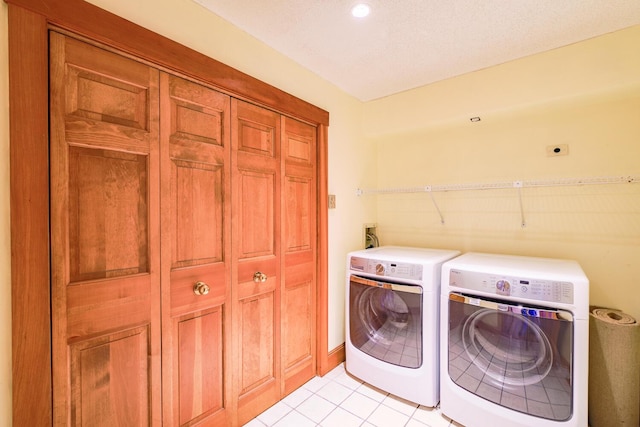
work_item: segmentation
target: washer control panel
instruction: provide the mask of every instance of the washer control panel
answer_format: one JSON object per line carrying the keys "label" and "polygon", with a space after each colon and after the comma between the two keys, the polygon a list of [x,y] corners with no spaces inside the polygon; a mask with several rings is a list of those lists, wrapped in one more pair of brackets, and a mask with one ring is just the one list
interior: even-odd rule
{"label": "washer control panel", "polygon": [[569,282],[537,279],[522,277],[464,271],[453,269],[450,271],[449,286],[478,291],[499,296],[515,297],[538,301],[557,302],[569,304],[573,304],[574,300],[574,289],[573,284]]}
{"label": "washer control panel", "polygon": [[352,256],[350,259],[350,270],[389,278],[394,278],[412,280],[422,280],[423,266],[419,264],[396,262]]}

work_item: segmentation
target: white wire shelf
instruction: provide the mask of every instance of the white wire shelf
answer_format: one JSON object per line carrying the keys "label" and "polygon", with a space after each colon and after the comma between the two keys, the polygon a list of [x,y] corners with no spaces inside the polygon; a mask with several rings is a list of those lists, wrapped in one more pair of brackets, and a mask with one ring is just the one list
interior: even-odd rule
{"label": "white wire shelf", "polygon": [[614,176],[571,178],[564,178],[545,180],[522,180],[481,183],[450,184],[442,185],[430,185],[410,187],[399,187],[376,189],[357,189],[356,194],[359,196],[373,194],[407,193],[430,192],[463,191],[516,188],[537,187],[571,186],[594,185],[620,184],[635,183],[640,182],[640,175],[629,175],[625,176]]}
{"label": "white wire shelf", "polygon": [[521,216],[521,227],[526,227],[525,215],[522,200],[522,188],[531,187],[547,187],[570,186],[598,185],[621,184],[628,184],[640,182],[640,175],[629,175],[625,176],[609,176],[574,178],[563,178],[547,180],[525,180],[505,181],[486,183],[475,183],[440,185],[428,185],[416,187],[401,187],[377,189],[357,189],[357,196],[373,194],[412,193],[416,193],[425,192],[429,193],[431,200],[440,217],[440,223],[445,224],[444,217],[433,195],[434,192],[460,191],[503,189],[516,188],[518,196]]}

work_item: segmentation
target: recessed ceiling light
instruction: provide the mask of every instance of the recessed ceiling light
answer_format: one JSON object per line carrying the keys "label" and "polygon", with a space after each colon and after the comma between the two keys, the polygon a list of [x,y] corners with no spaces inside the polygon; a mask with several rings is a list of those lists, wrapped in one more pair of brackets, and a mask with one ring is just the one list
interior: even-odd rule
{"label": "recessed ceiling light", "polygon": [[356,4],[351,10],[352,16],[356,17],[357,18],[363,18],[369,15],[370,11],[370,7],[366,4],[362,3],[358,4]]}

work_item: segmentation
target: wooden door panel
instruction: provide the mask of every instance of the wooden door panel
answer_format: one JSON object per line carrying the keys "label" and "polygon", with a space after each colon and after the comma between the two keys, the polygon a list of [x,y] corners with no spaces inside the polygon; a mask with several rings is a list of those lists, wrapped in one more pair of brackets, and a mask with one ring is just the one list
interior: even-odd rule
{"label": "wooden door panel", "polygon": [[240,357],[242,365],[241,388],[240,393],[245,394],[265,383],[276,380],[276,374],[274,366],[273,352],[263,352],[263,349],[269,349],[274,347],[275,340],[273,324],[274,312],[274,296],[271,291],[258,296],[249,298],[241,301],[242,321],[240,328],[242,350]]}
{"label": "wooden door panel", "polygon": [[284,277],[282,308],[282,347],[284,387],[285,393],[289,393],[306,382],[316,374],[316,243],[317,229],[316,225],[317,211],[316,196],[317,192],[316,175],[316,129],[312,126],[284,116],[282,130],[283,158],[283,226],[282,233]]}
{"label": "wooden door panel", "polygon": [[316,131],[314,127],[284,116],[283,137],[284,166],[283,191],[284,220],[283,237],[286,253],[311,251],[312,256],[315,252],[316,232],[316,206],[315,149]]}
{"label": "wooden door panel", "polygon": [[299,164],[310,168],[314,168],[315,156],[315,151],[316,131],[315,127],[303,123],[289,118],[285,118],[285,127],[283,143],[283,155],[285,163],[289,166],[295,164]]}
{"label": "wooden door panel", "polygon": [[[149,67],[142,63],[136,62],[122,56],[105,52],[96,55],[97,48],[88,49],[86,43],[67,37],[65,55],[68,69],[67,73],[65,110],[68,114],[73,111],[82,111],[95,114],[99,121],[110,122],[109,118],[122,119],[138,123],[141,129],[149,129],[150,123],[148,99],[146,93],[148,86],[145,76],[149,71]],[[93,96],[84,96],[83,88],[98,90]]]}
{"label": "wooden door panel", "polygon": [[70,343],[71,367],[71,425],[84,426],[148,426],[150,406],[149,351],[148,343],[150,339],[149,327],[141,327],[96,338]]}
{"label": "wooden door panel", "polygon": [[283,351],[284,368],[286,372],[296,364],[312,356],[309,351],[311,345],[310,338],[310,333],[312,324],[310,315],[312,298],[311,291],[311,281],[301,283],[297,286],[291,286],[285,290],[285,303],[288,309],[283,318],[283,327],[286,332],[283,339],[290,344]]}
{"label": "wooden door panel", "polygon": [[235,116],[235,125],[234,129],[237,137],[237,151],[261,156],[276,160],[278,159],[279,155],[278,145],[279,135],[278,115],[271,111],[239,101]]}
{"label": "wooden door panel", "polygon": [[315,311],[312,305],[315,301],[313,281],[311,276],[308,280],[293,284],[295,280],[286,280],[290,283],[284,291],[284,305],[286,309],[283,313],[282,325],[283,331],[283,348],[282,352],[284,376],[288,380],[295,377],[301,377],[293,381],[289,381],[285,386],[285,393],[289,393],[299,386],[301,382],[306,382],[315,375],[314,355],[312,352],[315,347],[312,341],[314,337],[315,321],[312,315]]}
{"label": "wooden door panel", "polygon": [[148,86],[149,67],[120,56],[95,49],[87,49],[82,42],[67,37],[65,49],[66,62],[64,72],[64,101],[62,113],[65,117],[65,139],[70,144],[98,146],[114,150],[148,153],[150,138],[157,137],[157,121],[157,109],[154,113],[156,117],[152,120],[150,114],[153,103],[157,104],[157,99],[150,99],[153,95]]}
{"label": "wooden door panel", "polygon": [[[202,423],[209,425],[225,425],[230,423],[229,399],[230,377],[223,374],[231,361],[229,300],[230,292],[230,204],[227,199],[230,192],[230,171],[228,166],[230,159],[230,97],[211,89],[169,74],[161,73],[161,183],[163,342],[163,373],[164,419],[166,425],[192,425]],[[195,292],[197,283],[206,283],[206,292]]]}
{"label": "wooden door panel", "polygon": [[[234,310],[234,328],[239,332],[235,338],[234,349],[239,357],[234,367],[236,379],[234,393],[237,399],[238,423],[243,424],[277,402],[281,398],[280,311],[281,286],[280,263],[280,214],[281,210],[280,157],[280,116],[274,112],[234,99],[232,103],[232,166],[234,222],[232,226],[234,276],[233,292]],[[263,279],[253,279],[256,274],[264,274]]]}
{"label": "wooden door panel", "polygon": [[69,147],[69,206],[70,282],[143,273],[149,271],[148,249],[148,197],[147,156],[112,151],[108,150]]}
{"label": "wooden door panel", "polygon": [[120,81],[84,68],[79,68],[73,65],[69,65],[67,75],[68,85],[66,109],[67,114],[92,120],[106,124],[115,124],[128,127],[147,130],[148,126],[147,119],[147,92],[145,88]]}
{"label": "wooden door panel", "polygon": [[268,174],[249,171],[241,171],[238,175],[240,192],[239,196],[242,209],[238,214],[240,216],[239,235],[235,243],[240,245],[238,257],[242,259],[250,259],[255,257],[275,254],[275,206],[274,199],[276,192],[275,173]]}
{"label": "wooden door panel", "polygon": [[286,231],[284,244],[287,252],[306,251],[312,251],[313,235],[312,223],[314,225],[315,211],[310,211],[314,206],[313,200],[315,195],[314,180],[310,178],[303,178],[286,176],[285,180],[284,189],[286,195],[285,202],[285,227]]}
{"label": "wooden door panel", "polygon": [[[179,99],[180,95],[174,91],[173,113],[175,118],[172,123],[174,127],[171,141],[175,143],[182,139],[192,142],[199,142],[223,146],[223,139],[222,131],[223,125],[221,121],[225,119],[215,110],[209,111],[204,107],[191,103]],[[211,100],[205,100],[202,102],[211,102]]]}
{"label": "wooden door panel", "polygon": [[179,366],[177,375],[181,392],[179,396],[179,417],[180,425],[187,425],[193,422],[197,422],[224,409],[224,394],[223,355],[220,349],[224,347],[223,332],[224,326],[222,304],[215,309],[200,315],[184,317],[177,322],[177,345]]}
{"label": "wooden door panel", "polygon": [[215,263],[223,261],[223,248],[224,240],[221,234],[223,227],[223,169],[220,164],[199,163],[173,159],[171,167],[172,183],[171,190],[172,232],[172,268]]}
{"label": "wooden door panel", "polygon": [[54,422],[58,425],[159,425],[161,421],[160,377],[159,244],[159,223],[154,213],[159,209],[158,166],[158,71],[121,56],[52,32],[50,39],[50,127],[52,301],[54,409]]}
{"label": "wooden door panel", "polygon": [[285,394],[288,394],[306,382],[316,374],[315,357],[315,342],[316,332],[315,309],[316,298],[315,293],[315,274],[313,269],[308,267],[315,264],[312,251],[289,252],[286,256],[287,273],[283,304],[283,366],[285,382]]}
{"label": "wooden door panel", "polygon": [[279,401],[282,397],[281,386],[280,361],[280,353],[278,349],[280,329],[273,326],[280,321],[280,316],[276,312],[276,298],[279,294],[271,287],[271,291],[261,292],[240,301],[236,306],[240,323],[235,325],[237,329],[236,333],[240,349],[237,360],[238,382],[236,391],[237,399],[237,423],[242,426],[259,414]]}

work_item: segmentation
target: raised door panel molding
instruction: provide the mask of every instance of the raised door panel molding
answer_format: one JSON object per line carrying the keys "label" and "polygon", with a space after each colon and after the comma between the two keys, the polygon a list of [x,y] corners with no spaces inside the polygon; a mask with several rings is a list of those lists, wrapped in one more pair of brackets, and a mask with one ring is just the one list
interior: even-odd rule
{"label": "raised door panel molding", "polygon": [[286,117],[285,122],[285,129],[283,141],[284,158],[287,163],[296,162],[311,167],[315,167],[316,131],[316,127]]}
{"label": "raised door panel molding", "polygon": [[241,376],[241,387],[240,392],[241,396],[250,392],[264,383],[276,380],[274,355],[275,339],[273,324],[275,316],[274,309],[274,293],[268,293],[255,297],[251,297],[242,301],[242,323],[239,331],[241,343],[241,352],[238,356],[242,365]]}
{"label": "raised door panel molding", "polygon": [[298,178],[286,176],[284,190],[286,196],[285,201],[286,205],[285,210],[285,230],[283,243],[287,253],[312,250],[312,244],[314,243],[313,234],[315,230],[312,226],[315,222],[315,211],[312,211],[315,192],[312,179],[304,178]]}
{"label": "raised door panel molding", "polygon": [[147,156],[116,152],[107,150],[69,147],[69,228],[70,282],[136,274],[149,271],[148,206],[148,183]]}
{"label": "raised door panel molding", "polygon": [[237,124],[234,130],[237,134],[238,145],[237,150],[240,152],[244,152],[273,158],[279,155],[279,151],[277,141],[277,133],[279,130],[279,115],[273,112],[253,105],[238,101],[237,115],[235,118]]}
{"label": "raised door panel molding", "polygon": [[[152,118],[149,114],[157,114],[157,71],[145,65],[65,36],[65,42],[58,45],[56,54],[65,55],[65,66],[55,78],[64,80],[64,105],[65,139],[69,144],[76,145],[98,147],[122,151],[149,153],[149,144],[157,140],[157,117]],[[52,33],[52,37],[57,37],[56,33]]]}
{"label": "raised door panel molding", "polygon": [[67,70],[67,76],[69,87],[67,94],[67,117],[78,117],[98,122],[110,123],[137,129],[148,130],[148,114],[146,102],[148,94],[146,88],[109,78],[93,70],[87,70],[69,64]]}
{"label": "raised door panel molding", "polygon": [[263,173],[258,173],[250,171],[242,171],[238,176],[241,182],[236,184],[241,192],[239,196],[241,209],[237,216],[241,224],[238,224],[239,234],[236,244],[240,245],[239,252],[239,258],[250,258],[258,256],[275,255],[275,242],[274,238],[275,232],[275,174]]}
{"label": "raised door panel molding", "polygon": [[198,316],[181,318],[177,323],[178,377],[180,391],[178,407],[180,425],[187,425],[203,419],[224,409],[224,359],[222,350],[224,346],[223,333],[224,327],[222,305],[213,310]]}
{"label": "raised door panel molding", "polygon": [[304,281],[295,285],[290,285],[285,289],[284,296],[284,302],[286,309],[283,314],[283,319],[282,324],[284,333],[283,340],[288,344],[283,347],[283,367],[287,375],[298,365],[311,360],[314,356],[312,350],[315,348],[313,340],[314,336],[313,332],[315,321],[313,317],[314,309],[313,305],[315,301],[313,293],[314,289],[312,281]]}
{"label": "raised door panel molding", "polygon": [[203,164],[178,160],[173,160],[171,169],[172,179],[171,200],[173,249],[172,254],[172,266],[175,268],[223,261],[223,248],[224,242],[222,233],[223,227],[223,166],[217,165]]}
{"label": "raised door panel molding", "polygon": [[149,343],[150,339],[148,325],[93,339],[72,342],[70,346],[71,382],[70,424],[78,426],[87,425],[140,426],[148,426],[149,422],[151,386],[149,373],[150,369],[148,356],[150,352]]}

